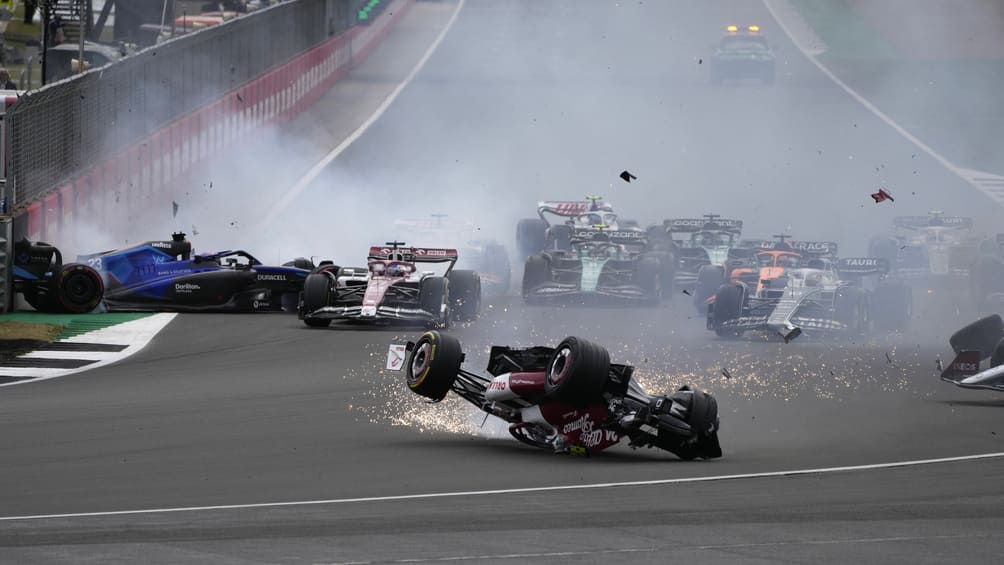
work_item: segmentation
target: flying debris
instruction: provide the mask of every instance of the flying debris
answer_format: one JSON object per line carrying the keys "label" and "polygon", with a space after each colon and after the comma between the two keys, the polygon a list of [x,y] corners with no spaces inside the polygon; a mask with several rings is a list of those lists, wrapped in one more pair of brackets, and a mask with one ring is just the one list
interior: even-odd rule
{"label": "flying debris", "polygon": [[637,180],[637,177],[625,169],[620,175],[619,175],[622,180],[629,183],[633,180]]}
{"label": "flying debris", "polygon": [[686,295],[691,296],[692,294],[687,289],[683,289],[682,292]]}
{"label": "flying debris", "polygon": [[894,203],[894,199],[890,193],[883,188],[880,188],[878,192],[870,194],[876,203],[879,203],[888,200]]}
{"label": "flying debris", "polygon": [[726,379],[731,379],[732,377],[728,370],[724,367],[720,369],[722,374]]}
{"label": "flying debris", "polygon": [[172,201],[172,217],[176,218],[179,207],[178,203],[176,201]]}

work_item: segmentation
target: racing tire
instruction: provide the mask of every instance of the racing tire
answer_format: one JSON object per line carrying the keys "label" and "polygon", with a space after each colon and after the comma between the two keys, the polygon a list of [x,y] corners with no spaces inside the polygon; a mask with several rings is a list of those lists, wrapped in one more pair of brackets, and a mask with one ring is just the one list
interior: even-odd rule
{"label": "racing tire", "polygon": [[717,290],[721,287],[724,281],[724,268],[720,265],[702,265],[698,271],[697,276],[693,299],[694,305],[698,313],[703,315],[707,315],[708,309],[708,299],[715,295]]}
{"label": "racing tire", "polygon": [[850,333],[857,335],[864,333],[868,328],[868,311],[866,298],[862,289],[855,287],[842,287],[835,290],[834,305],[834,316],[836,320],[846,325]]}
{"label": "racing tire", "polygon": [[326,272],[309,274],[305,279],[302,294],[302,310],[304,323],[310,327],[328,327],[333,321],[329,318],[321,318],[308,316],[312,312],[329,305],[332,279],[331,275]]}
{"label": "racing tire", "polygon": [[572,227],[566,225],[554,225],[547,228],[545,246],[547,250],[552,251],[556,250],[563,251],[571,250]]}
{"label": "racing tire", "polygon": [[662,287],[662,262],[659,258],[652,256],[644,256],[639,259],[635,269],[638,285],[643,289],[646,294],[646,304],[652,306],[658,306],[663,296]]}
{"label": "racing tire", "polygon": [[546,239],[547,224],[544,220],[537,218],[521,219],[517,225],[516,235],[517,247],[521,257],[524,258],[537,254],[544,250]]}
{"label": "racing tire", "polygon": [[546,258],[540,255],[528,257],[525,263],[522,282],[522,295],[525,300],[532,300],[532,291],[541,285],[551,280],[550,266]]}
{"label": "racing tire", "polygon": [[444,328],[448,327],[451,315],[449,285],[445,277],[431,276],[423,279],[420,284],[419,293],[419,300],[420,308],[433,315],[434,324]]}
{"label": "racing tire", "polygon": [[479,274],[472,270],[453,270],[448,274],[449,284],[449,295],[451,302],[451,309],[456,320],[463,322],[470,322],[476,320],[480,313],[482,301],[482,293],[481,280]]}
{"label": "racing tire", "polygon": [[574,406],[583,406],[598,401],[609,379],[610,365],[609,352],[604,348],[579,337],[566,337],[555,349],[547,365],[545,380],[545,395],[554,400]]}
{"label": "racing tire", "polygon": [[92,268],[82,264],[71,263],[63,266],[56,278],[51,281],[51,292],[53,300],[49,300],[57,311],[75,314],[81,314],[90,312],[96,308],[103,298],[104,286],[100,274]]}
{"label": "racing tire", "polygon": [[899,251],[899,246],[895,240],[888,237],[876,236],[871,239],[869,243],[869,256],[885,259],[889,262],[890,268],[895,268]]}
{"label": "racing tire", "polygon": [[954,352],[958,353],[963,350],[979,350],[981,360],[991,357],[997,346],[1004,337],[1004,321],[998,313],[980,319],[968,325],[957,331],[950,337],[949,342]]}
{"label": "racing tire", "polygon": [[887,330],[905,330],[913,316],[913,307],[912,290],[908,285],[898,282],[879,286],[875,291],[871,301],[872,305],[872,319],[877,329]]}
{"label": "racing tire", "polygon": [[433,330],[425,332],[415,345],[408,360],[406,375],[407,385],[412,391],[435,402],[441,401],[451,389],[459,374],[464,355],[459,340],[453,336]]}
{"label": "racing tire", "polygon": [[711,314],[711,321],[717,336],[725,338],[736,338],[742,335],[744,331],[718,327],[726,322],[739,317],[742,312],[745,293],[743,287],[736,285],[722,285],[715,294],[714,308]]}
{"label": "racing tire", "polygon": [[494,274],[499,282],[488,286],[492,295],[502,296],[507,294],[511,286],[511,265],[508,252],[504,246],[500,244],[489,244],[484,251],[485,261],[490,272]]}

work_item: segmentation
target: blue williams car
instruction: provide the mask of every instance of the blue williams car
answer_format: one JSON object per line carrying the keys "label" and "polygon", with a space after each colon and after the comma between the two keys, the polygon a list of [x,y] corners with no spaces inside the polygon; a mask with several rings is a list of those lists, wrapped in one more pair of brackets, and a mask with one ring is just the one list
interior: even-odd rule
{"label": "blue williams car", "polygon": [[298,259],[282,266],[266,266],[247,252],[240,250],[203,254],[192,254],[192,246],[183,233],[176,233],[169,241],[151,241],[126,248],[78,257],[78,261],[87,265],[99,273],[104,283],[104,305],[110,311],[248,312],[259,311],[282,311],[295,312],[305,279],[312,271],[332,268],[323,264],[318,270],[308,259]]}

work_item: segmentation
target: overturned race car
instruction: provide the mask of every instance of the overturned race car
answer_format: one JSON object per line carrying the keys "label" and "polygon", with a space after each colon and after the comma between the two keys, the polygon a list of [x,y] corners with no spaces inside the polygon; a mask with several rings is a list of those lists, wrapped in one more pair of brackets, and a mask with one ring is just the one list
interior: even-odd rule
{"label": "overturned race car", "polygon": [[[1004,392],[1004,321],[998,313],[978,320],[953,333],[949,341],[956,356],[942,372],[940,378],[961,388],[989,390]],[[988,364],[981,369],[983,362]]]}
{"label": "overturned race car", "polygon": [[486,377],[461,368],[464,357],[460,342],[452,336],[429,330],[415,343],[389,346],[387,369],[406,369],[407,386],[415,393],[438,402],[452,391],[480,409],[509,423],[509,434],[524,444],[556,452],[586,455],[606,449],[626,438],[632,448],[651,447],[666,450],[685,460],[719,458],[722,454],[718,438],[719,422],[717,403],[713,396],[685,385],[670,395],[649,395],[632,377],[634,369],[631,365],[612,364],[606,349],[581,338],[567,337],[554,348],[543,346],[520,348],[493,345]]}

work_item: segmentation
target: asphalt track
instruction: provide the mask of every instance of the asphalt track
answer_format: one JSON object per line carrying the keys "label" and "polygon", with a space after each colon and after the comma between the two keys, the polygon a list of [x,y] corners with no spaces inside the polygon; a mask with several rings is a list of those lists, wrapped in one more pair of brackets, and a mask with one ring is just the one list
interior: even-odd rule
{"label": "asphalt track", "polygon": [[[0,407],[0,518],[197,507],[201,510],[3,520],[0,524],[0,562],[428,562],[476,560],[490,562],[795,562],[982,563],[996,561],[1004,548],[1004,490],[998,480],[1004,461],[989,459],[801,475],[423,498],[414,495],[713,477],[930,459],[1004,451],[1001,395],[956,389],[936,379],[935,361],[949,354],[944,335],[972,315],[958,297],[919,293],[917,322],[908,333],[842,341],[720,341],[711,337],[684,299],[650,310],[525,307],[515,297],[494,300],[479,323],[454,329],[467,348],[469,367],[482,368],[489,343],[551,343],[573,333],[607,344],[614,360],[636,364],[645,387],[664,391],[689,381],[716,394],[722,410],[722,460],[687,463],[657,452],[618,449],[586,459],[556,456],[515,444],[456,400],[428,406],[405,390],[400,375],[382,371],[387,343],[418,335],[410,329],[344,326],[312,331],[288,315],[179,316],[149,347],[123,362],[79,375],[3,390]],[[498,214],[525,212],[546,185],[571,198],[623,167],[700,189],[700,196],[665,180],[657,190],[679,190],[680,212],[701,213],[721,183],[756,183],[748,196],[731,191],[723,213],[752,213],[754,229],[827,228],[841,213],[865,224],[877,212],[847,201],[876,181],[873,163],[901,184],[918,177],[918,209],[949,201],[970,212],[985,206],[984,198],[912,149],[801,59],[756,3],[701,5],[470,1],[428,65],[381,119],[332,165],[334,176],[367,171],[441,189],[438,198],[509,187]],[[761,21],[787,61],[774,88],[712,89],[696,60],[728,21]],[[794,219],[772,210],[788,198],[810,198],[830,215]],[[620,208],[645,210],[647,188],[617,194]],[[708,120],[763,133],[760,140],[699,127]],[[714,152],[732,157],[727,167],[679,156],[682,145],[694,156]],[[303,203],[325,198],[333,183],[318,182],[299,197]],[[334,503],[207,509],[212,506],[324,500]],[[869,167],[848,166],[846,155],[869,155]],[[547,61],[570,61],[576,72],[562,72]],[[590,117],[561,118],[572,106]],[[788,157],[781,136],[789,138],[797,158]],[[598,33],[617,50],[588,41]],[[514,132],[518,119],[538,129]],[[406,197],[389,189],[371,198]],[[574,151],[555,151],[567,137]]]}

